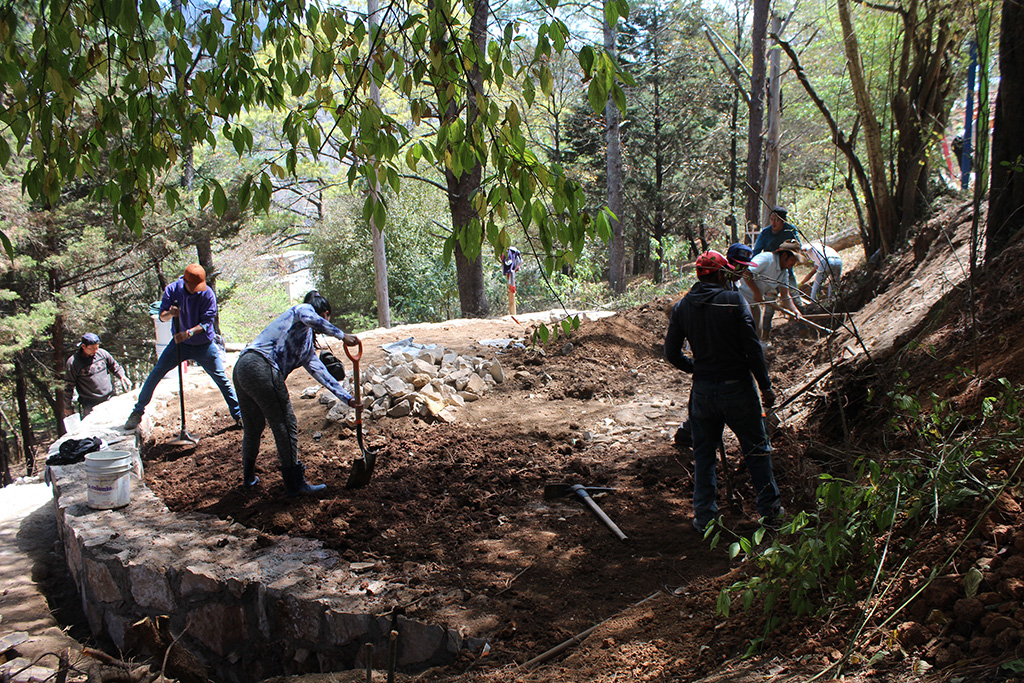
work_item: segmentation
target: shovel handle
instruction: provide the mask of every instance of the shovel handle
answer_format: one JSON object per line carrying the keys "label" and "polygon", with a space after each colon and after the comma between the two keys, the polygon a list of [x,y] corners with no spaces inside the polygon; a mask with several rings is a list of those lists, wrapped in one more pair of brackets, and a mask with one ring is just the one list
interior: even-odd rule
{"label": "shovel handle", "polygon": [[591,497],[588,493],[586,487],[577,484],[572,487],[574,491],[604,524],[617,536],[620,541],[627,541],[627,536],[621,530],[603,511]]}
{"label": "shovel handle", "polygon": [[351,347],[347,344],[343,344],[345,353],[352,362],[356,363],[360,360],[363,353],[363,348],[361,340],[357,338],[357,342],[356,346],[358,350],[354,355],[350,350]]}

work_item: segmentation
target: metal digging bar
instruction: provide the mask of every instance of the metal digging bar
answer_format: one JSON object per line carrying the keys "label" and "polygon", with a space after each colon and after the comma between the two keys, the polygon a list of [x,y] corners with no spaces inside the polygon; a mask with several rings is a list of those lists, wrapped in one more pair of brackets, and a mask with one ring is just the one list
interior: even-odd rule
{"label": "metal digging bar", "polygon": [[604,525],[610,529],[620,541],[627,541],[627,536],[621,530],[603,511],[591,497],[588,492],[613,492],[615,488],[601,487],[587,487],[577,484],[559,483],[545,484],[544,493],[544,500],[551,500],[573,494],[577,495],[601,521]]}
{"label": "metal digging bar", "polygon": [[353,394],[357,404],[355,425],[358,444],[361,452],[361,457],[353,461],[353,467],[345,487],[349,489],[356,489],[366,486],[371,480],[379,449],[369,449],[365,447],[362,432],[361,379],[359,364],[363,351],[361,339],[357,345],[357,351],[353,355],[348,344],[344,346],[345,353],[353,363]]}
{"label": "metal digging bar", "polygon": [[178,438],[169,442],[169,445],[178,446],[194,446],[198,443],[198,439],[191,436],[186,429],[185,406],[184,400],[183,377],[180,343],[175,341],[175,345],[177,358],[177,367],[179,383],[179,396],[180,408],[181,430]]}

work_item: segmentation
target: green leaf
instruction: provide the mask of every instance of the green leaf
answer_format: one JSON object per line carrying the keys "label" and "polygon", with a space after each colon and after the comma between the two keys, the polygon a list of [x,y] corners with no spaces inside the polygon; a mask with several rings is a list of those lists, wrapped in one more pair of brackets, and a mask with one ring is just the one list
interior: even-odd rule
{"label": "green leaf", "polygon": [[3,248],[9,259],[13,260],[14,254],[13,246],[10,240],[4,231],[0,231],[0,244]]}
{"label": "green leaf", "polygon": [[723,617],[728,618],[729,616],[731,604],[730,594],[728,589],[723,589],[719,594],[716,605],[716,612]]}
{"label": "green leaf", "polygon": [[604,8],[604,17],[605,21],[610,28],[615,28],[619,17],[618,10],[618,4],[612,0],[606,0]]}
{"label": "green leaf", "polygon": [[553,92],[553,77],[549,68],[545,65],[541,67],[540,78],[542,91],[547,97],[551,97]]}
{"label": "green leaf", "polygon": [[223,216],[226,211],[228,202],[225,192],[219,183],[215,183],[215,187],[213,195],[213,207],[217,216]]}
{"label": "green leaf", "polygon": [[608,91],[604,84],[603,79],[597,78],[593,78],[590,82],[587,93],[589,103],[593,111],[599,114],[603,112],[608,99]]}
{"label": "green leaf", "polygon": [[592,47],[588,46],[585,46],[580,49],[578,56],[579,63],[585,75],[589,77],[595,58],[595,53]]}

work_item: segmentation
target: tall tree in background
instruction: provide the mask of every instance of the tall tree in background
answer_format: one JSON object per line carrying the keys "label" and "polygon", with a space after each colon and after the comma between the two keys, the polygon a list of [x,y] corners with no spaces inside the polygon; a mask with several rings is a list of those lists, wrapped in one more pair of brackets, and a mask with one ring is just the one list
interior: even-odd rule
{"label": "tall tree in background", "polygon": [[[610,94],[605,103],[606,171],[607,195],[607,207],[613,215],[611,222],[611,239],[609,245],[609,284],[615,293],[625,292],[626,282],[626,267],[624,230],[623,169],[619,109]],[[605,52],[617,61],[616,38],[616,29],[620,0],[605,0],[603,31]]]}
{"label": "tall tree in background", "polygon": [[[560,266],[569,254],[580,254],[588,237],[610,237],[606,214],[586,212],[578,183],[525,148],[521,112],[499,95],[507,83],[548,95],[552,78],[544,60],[565,49],[570,30],[555,18],[536,27],[536,49],[528,62],[515,66],[511,58],[520,38],[519,26],[509,23],[481,50],[475,20],[487,27],[486,3],[435,0],[425,13],[418,3],[392,3],[386,30],[370,35],[364,18],[335,5],[235,0],[228,6],[205,7],[190,26],[181,12],[152,0],[118,5],[122,11],[111,14],[99,0],[43,0],[37,20],[28,20],[10,3],[0,6],[0,89],[8,106],[0,109],[0,124],[13,133],[16,150],[30,157],[22,185],[34,200],[57,198],[64,184],[88,175],[103,156],[115,173],[92,192],[95,199],[110,202],[116,219],[141,234],[145,216],[162,196],[173,211],[183,201],[179,188],[163,182],[181,161],[184,140],[216,145],[219,130],[240,156],[253,152],[253,130],[236,120],[243,112],[264,109],[285,112],[280,131],[290,147],[228,187],[217,177],[197,181],[198,205],[223,215],[229,208],[229,192],[237,196],[238,210],[268,210],[274,190],[273,176],[295,175],[302,143],[316,156],[326,143],[321,125],[326,120],[348,166],[348,184],[383,182],[399,193],[401,172],[424,160],[444,167],[458,182],[478,164],[487,166],[492,188],[469,194],[455,187],[459,227],[448,241],[450,255],[458,248],[471,269],[486,238],[498,252],[509,245],[509,214],[537,232],[548,270]],[[586,45],[578,53],[591,103],[603,110],[610,94],[623,107],[614,61]],[[393,108],[383,109],[370,97],[370,82],[400,95]],[[416,128],[426,115],[443,119],[430,145],[418,138]],[[468,287],[464,309],[474,315],[484,310],[478,277]],[[365,210],[380,228],[386,225],[385,196],[372,197]],[[476,110],[471,119],[449,118],[448,103],[464,103]],[[95,113],[94,126],[82,131],[73,130],[80,112]],[[14,154],[6,139],[0,136],[0,166],[7,167]],[[430,39],[441,25],[447,28],[446,45],[439,46]],[[438,61],[434,46],[457,58]],[[437,112],[436,93],[444,92],[446,106]],[[488,87],[475,83],[474,68]],[[175,69],[189,78],[173,79]],[[176,112],[190,112],[185,122]]]}
{"label": "tall tree in background", "polygon": [[747,224],[759,225],[761,202],[761,172],[766,74],[766,40],[771,0],[753,0],[751,36],[751,56],[750,87],[748,103],[748,146],[746,176],[747,194],[745,217]]}
{"label": "tall tree in background", "polygon": [[653,272],[656,283],[662,281],[670,247],[685,243],[696,253],[702,225],[707,241],[719,237],[717,226],[709,228],[705,223],[709,206],[724,197],[728,173],[728,133],[726,117],[731,101],[728,75],[715,68],[714,56],[702,38],[702,9],[698,2],[653,2],[638,3],[619,29],[619,55],[625,69],[632,73],[637,85],[626,89],[630,104],[630,123],[624,134],[627,172],[625,181],[627,212],[632,218],[629,233],[634,239],[634,272]]}
{"label": "tall tree in background", "polygon": [[986,240],[985,261],[990,264],[1024,228],[1024,6],[1017,0],[1003,0],[999,60],[1001,77],[997,93],[992,145],[991,168],[991,185]]}

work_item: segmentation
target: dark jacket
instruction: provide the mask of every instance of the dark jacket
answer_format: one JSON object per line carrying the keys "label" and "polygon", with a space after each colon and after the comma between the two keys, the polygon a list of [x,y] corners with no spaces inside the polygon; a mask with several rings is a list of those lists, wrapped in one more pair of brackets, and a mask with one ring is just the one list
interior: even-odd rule
{"label": "dark jacket", "polygon": [[[741,294],[716,284],[699,281],[673,309],[665,342],[665,355],[669,362],[685,372],[692,372],[695,380],[743,380],[753,376],[763,394],[772,389],[762,347],[757,335],[749,307]],[[693,355],[692,359],[683,354],[683,343],[688,339]]]}

